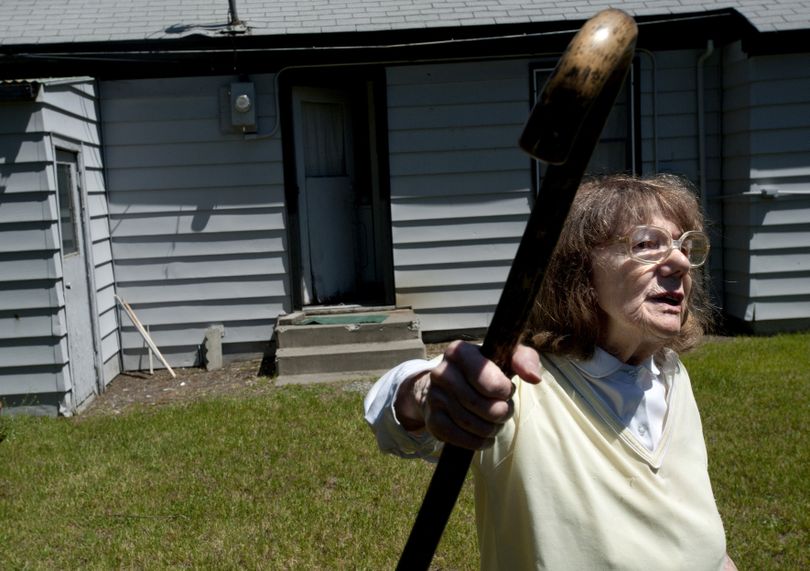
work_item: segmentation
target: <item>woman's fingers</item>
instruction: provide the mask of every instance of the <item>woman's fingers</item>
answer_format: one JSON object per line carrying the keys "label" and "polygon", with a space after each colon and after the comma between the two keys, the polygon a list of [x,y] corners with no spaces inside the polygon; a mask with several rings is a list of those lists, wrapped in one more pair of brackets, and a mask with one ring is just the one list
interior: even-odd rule
{"label": "woman's fingers", "polygon": [[470,386],[474,388],[476,392],[489,399],[507,400],[513,394],[513,386],[510,379],[506,377],[499,367],[482,355],[478,346],[462,342],[453,342],[445,352],[445,361],[455,366],[467,380]]}
{"label": "woman's fingers", "polygon": [[477,449],[491,445],[498,430],[512,415],[513,405],[510,399],[514,386],[496,365],[482,356],[478,347],[465,343],[457,342],[450,345],[441,364],[431,372],[431,382],[426,401],[426,424],[429,431],[440,439],[463,447]]}
{"label": "woman's fingers", "polygon": [[[429,383],[425,377],[424,391],[418,398],[427,429],[440,440],[471,449],[485,448],[494,442],[494,437],[503,425],[511,418],[514,411],[514,404],[511,398],[516,387],[504,374],[499,367],[482,355],[478,346],[458,341],[447,346],[442,362],[430,372]],[[540,364],[538,354],[531,348],[520,346],[514,352],[511,366],[520,377],[531,383],[540,382]]]}
{"label": "woman's fingers", "polygon": [[512,355],[511,368],[521,379],[532,384],[537,384],[541,382],[539,354],[534,349],[524,345],[518,345]]}

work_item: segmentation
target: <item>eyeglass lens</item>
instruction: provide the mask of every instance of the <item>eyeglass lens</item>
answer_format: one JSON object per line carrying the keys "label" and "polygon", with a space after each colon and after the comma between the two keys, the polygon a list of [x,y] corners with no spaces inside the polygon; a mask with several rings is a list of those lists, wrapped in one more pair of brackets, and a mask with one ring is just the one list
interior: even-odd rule
{"label": "eyeglass lens", "polygon": [[[630,244],[632,256],[640,260],[654,262],[663,260],[669,253],[673,246],[673,241],[670,235],[662,229],[651,226],[643,226],[635,229],[630,238]],[[705,262],[708,251],[708,239],[701,233],[693,233],[689,232],[682,239],[674,241],[689,260],[691,265],[698,266]]]}

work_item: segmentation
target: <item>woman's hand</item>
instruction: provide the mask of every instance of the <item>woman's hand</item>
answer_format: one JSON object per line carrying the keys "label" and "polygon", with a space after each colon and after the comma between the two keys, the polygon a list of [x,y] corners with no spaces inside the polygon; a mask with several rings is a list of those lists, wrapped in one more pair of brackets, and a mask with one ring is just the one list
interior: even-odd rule
{"label": "woman's hand", "polygon": [[[496,434],[513,413],[513,404],[511,397],[514,391],[514,385],[493,362],[482,356],[478,346],[458,341],[448,346],[441,363],[433,370],[408,380],[400,388],[395,405],[398,419],[407,430],[414,431],[426,428],[436,439],[469,449],[481,449],[492,445]],[[524,346],[518,346],[513,354],[511,368],[523,379],[533,384],[540,381],[539,356],[534,350]]]}

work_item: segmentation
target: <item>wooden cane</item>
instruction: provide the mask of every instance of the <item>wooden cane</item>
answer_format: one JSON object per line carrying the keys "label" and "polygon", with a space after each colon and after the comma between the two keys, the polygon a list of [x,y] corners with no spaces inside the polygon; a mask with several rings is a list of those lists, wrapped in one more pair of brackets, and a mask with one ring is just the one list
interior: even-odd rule
{"label": "wooden cane", "polygon": [[[519,141],[520,148],[547,164],[537,202],[532,211],[481,349],[482,354],[509,372],[512,354],[524,331],[558,238],[580,182],[633,58],[637,29],[634,20],[623,11],[608,8],[588,20],[570,42],[544,87],[543,91],[530,114]],[[474,452],[446,443],[397,567],[400,571],[427,570],[466,477]]]}

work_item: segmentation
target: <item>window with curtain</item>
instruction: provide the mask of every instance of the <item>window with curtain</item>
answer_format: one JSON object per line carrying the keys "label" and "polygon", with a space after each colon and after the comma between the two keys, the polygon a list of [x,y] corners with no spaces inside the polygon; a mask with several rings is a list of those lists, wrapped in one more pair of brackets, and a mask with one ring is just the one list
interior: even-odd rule
{"label": "window with curtain", "polygon": [[338,103],[327,103],[303,102],[303,106],[305,153],[305,168],[307,177],[331,177],[347,175],[345,140],[344,110],[342,105]]}

